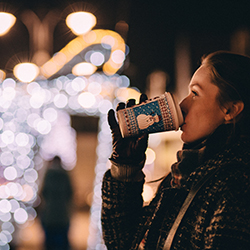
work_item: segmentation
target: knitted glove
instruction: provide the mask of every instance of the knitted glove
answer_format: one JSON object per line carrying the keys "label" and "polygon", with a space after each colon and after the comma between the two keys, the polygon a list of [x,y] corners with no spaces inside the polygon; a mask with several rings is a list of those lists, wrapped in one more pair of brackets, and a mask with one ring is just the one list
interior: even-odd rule
{"label": "knitted glove", "polygon": [[[126,181],[138,181],[142,180],[144,176],[141,170],[143,167],[146,159],[145,152],[147,148],[148,144],[148,135],[146,134],[136,137],[128,137],[122,138],[122,136],[116,119],[114,110],[109,110],[108,115],[108,121],[112,134],[113,143],[113,147],[112,154],[110,160],[112,164],[111,168],[111,172],[112,176],[119,180]],[[135,99],[131,99],[127,102],[127,106],[125,103],[119,103],[116,109],[117,111],[126,107],[130,107],[135,105]],[[143,93],[140,97],[140,103],[141,103],[147,100],[147,96]]]}

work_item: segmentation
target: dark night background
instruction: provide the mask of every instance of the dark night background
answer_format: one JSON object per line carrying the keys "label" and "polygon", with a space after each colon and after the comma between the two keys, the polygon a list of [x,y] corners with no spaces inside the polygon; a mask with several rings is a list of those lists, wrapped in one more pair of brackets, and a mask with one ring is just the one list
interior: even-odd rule
{"label": "dark night background", "polygon": [[[174,65],[175,47],[176,38],[181,34],[185,34],[189,39],[192,64],[192,70],[196,69],[198,60],[203,54],[216,50],[230,50],[230,35],[238,28],[250,28],[250,1],[233,1],[229,0],[227,1],[209,0],[211,1],[165,0],[144,1],[138,0],[97,0],[89,1],[51,0],[7,0],[5,1],[0,1],[2,10],[10,10],[18,17],[24,10],[29,9],[33,10],[42,19],[49,10],[57,10],[60,14],[60,19],[54,31],[54,38],[53,53],[58,51],[68,43],[74,36],[66,26],[65,21],[66,14],[70,11],[74,11],[77,6],[81,6],[84,10],[92,12],[97,18],[97,24],[95,28],[109,29],[114,30],[117,22],[124,19],[129,25],[129,30],[127,34],[126,41],[130,49],[129,58],[129,67],[125,68],[122,73],[128,75],[131,80],[131,85],[137,87],[143,91],[145,87],[146,79],[147,75],[155,69],[161,69],[167,72],[170,77],[170,84],[174,85],[175,79]],[[8,34],[0,38],[0,53],[1,57],[0,64],[0,69],[10,70],[13,63],[24,54],[28,54],[29,48],[29,44],[28,31],[19,19]]]}

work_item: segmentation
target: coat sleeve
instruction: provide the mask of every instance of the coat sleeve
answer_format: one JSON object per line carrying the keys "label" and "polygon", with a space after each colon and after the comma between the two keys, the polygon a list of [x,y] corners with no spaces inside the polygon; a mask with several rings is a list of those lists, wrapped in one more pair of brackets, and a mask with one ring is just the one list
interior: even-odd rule
{"label": "coat sleeve", "polygon": [[102,222],[103,238],[108,249],[113,249],[126,250],[130,249],[132,242],[132,237],[136,232],[142,212],[143,202],[142,194],[144,181],[134,182],[127,182],[119,181],[115,179],[111,176],[110,171],[107,171],[104,176],[103,180],[102,189]]}

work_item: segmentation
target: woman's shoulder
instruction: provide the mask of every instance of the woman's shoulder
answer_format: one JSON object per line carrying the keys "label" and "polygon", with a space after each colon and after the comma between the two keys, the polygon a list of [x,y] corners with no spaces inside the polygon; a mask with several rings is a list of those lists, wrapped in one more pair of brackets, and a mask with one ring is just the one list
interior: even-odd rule
{"label": "woman's shoulder", "polygon": [[250,204],[250,164],[245,164],[239,161],[237,162],[233,162],[222,167],[212,179],[210,183],[210,188],[211,192],[217,193],[221,198],[234,203],[238,203],[238,205],[243,204]]}

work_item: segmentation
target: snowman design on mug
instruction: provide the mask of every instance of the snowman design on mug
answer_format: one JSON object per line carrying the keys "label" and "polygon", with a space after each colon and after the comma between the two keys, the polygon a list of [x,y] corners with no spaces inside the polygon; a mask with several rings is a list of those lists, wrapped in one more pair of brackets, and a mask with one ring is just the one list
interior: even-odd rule
{"label": "snowman design on mug", "polygon": [[153,117],[154,111],[153,113],[149,115],[143,114],[138,115],[137,118],[138,125],[141,130],[145,129],[154,124],[155,123],[157,123],[162,119],[160,115],[154,115]]}

